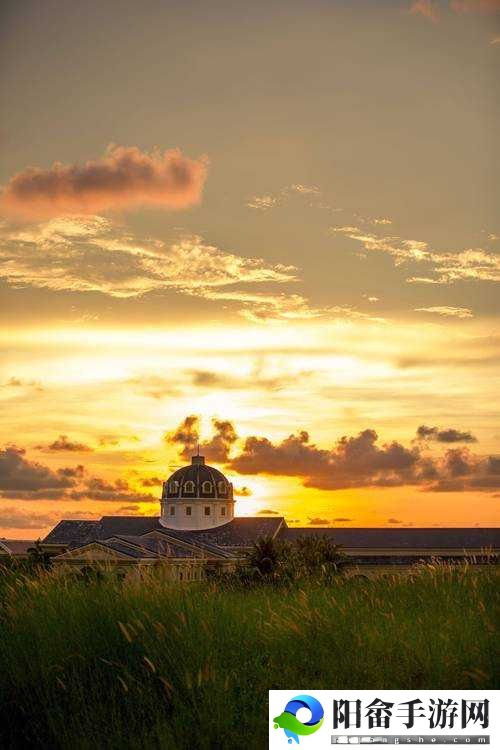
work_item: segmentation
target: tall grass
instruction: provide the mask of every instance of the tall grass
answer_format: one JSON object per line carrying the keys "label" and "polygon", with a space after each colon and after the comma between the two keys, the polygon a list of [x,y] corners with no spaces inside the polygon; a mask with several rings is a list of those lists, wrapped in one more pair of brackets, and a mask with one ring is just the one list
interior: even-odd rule
{"label": "tall grass", "polygon": [[495,618],[498,614],[498,580],[493,572],[436,568],[409,579],[343,580],[326,587],[306,581],[292,588],[255,587],[248,589],[223,587],[216,584],[168,585],[153,576],[141,581],[121,583],[111,579],[91,583],[49,572],[33,576],[4,572],[0,579],[0,747],[73,750],[143,748],[214,750],[259,749],[267,747],[267,689],[374,688],[451,688],[497,687]]}

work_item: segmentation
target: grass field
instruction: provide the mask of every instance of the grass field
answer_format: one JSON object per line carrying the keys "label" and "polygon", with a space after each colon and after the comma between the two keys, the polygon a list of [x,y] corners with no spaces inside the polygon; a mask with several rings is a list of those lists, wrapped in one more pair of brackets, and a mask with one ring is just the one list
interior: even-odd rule
{"label": "grass field", "polygon": [[412,579],[392,578],[343,580],[326,587],[307,581],[289,588],[262,586],[229,589],[216,584],[166,585],[157,579],[123,583],[110,580],[91,583],[50,573],[28,576],[11,571],[0,574],[0,748],[98,749],[151,748],[210,750],[264,749],[267,745],[267,691],[271,688],[303,689],[336,688],[487,688],[499,687],[495,627],[499,613],[498,580],[494,572],[452,571],[445,568],[425,571]]}

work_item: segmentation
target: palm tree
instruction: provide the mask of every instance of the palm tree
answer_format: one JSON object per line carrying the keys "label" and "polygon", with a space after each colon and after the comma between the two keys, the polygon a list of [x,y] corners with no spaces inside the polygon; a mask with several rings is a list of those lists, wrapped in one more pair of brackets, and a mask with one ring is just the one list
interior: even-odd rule
{"label": "palm tree", "polygon": [[264,576],[268,576],[275,573],[280,555],[280,551],[276,542],[272,537],[264,537],[256,541],[249,556],[249,561],[251,566]]}

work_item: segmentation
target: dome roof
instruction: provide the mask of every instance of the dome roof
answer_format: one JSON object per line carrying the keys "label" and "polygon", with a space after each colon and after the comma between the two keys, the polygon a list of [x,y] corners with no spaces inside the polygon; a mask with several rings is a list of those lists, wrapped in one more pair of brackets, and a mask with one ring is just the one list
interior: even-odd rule
{"label": "dome roof", "polygon": [[233,487],[223,473],[213,467],[206,465],[204,456],[192,456],[192,463],[175,471],[163,485],[163,499],[195,499],[218,499],[227,501],[233,499]]}

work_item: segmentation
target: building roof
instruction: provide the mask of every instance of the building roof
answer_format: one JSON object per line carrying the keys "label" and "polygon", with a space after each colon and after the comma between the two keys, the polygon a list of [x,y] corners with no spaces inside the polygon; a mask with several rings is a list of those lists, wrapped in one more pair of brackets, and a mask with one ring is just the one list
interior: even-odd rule
{"label": "building roof", "polygon": [[70,547],[78,547],[92,541],[105,539],[115,536],[126,535],[139,536],[160,527],[158,516],[151,517],[137,516],[104,516],[98,521],[63,520],[44,538],[43,543],[68,545]]}
{"label": "building roof", "polygon": [[225,524],[211,529],[187,531],[181,530],[163,529],[169,534],[173,533],[180,538],[189,539],[196,543],[202,542],[208,544],[229,548],[249,547],[260,538],[264,537],[275,536],[284,523],[284,517],[237,517]]}
{"label": "building roof", "polygon": [[141,547],[124,543],[121,539],[113,539],[101,540],[97,543],[110,549],[126,555],[135,559],[153,559],[158,557],[159,554],[142,546]]}
{"label": "building roof", "polygon": [[282,517],[238,517],[223,525],[208,530],[175,530],[161,526],[158,517],[130,516],[105,516],[99,521],[62,521],[43,539],[44,543],[62,544],[72,548],[81,546],[92,541],[105,540],[115,537],[130,538],[149,549],[153,549],[149,541],[136,539],[153,531],[161,532],[170,538],[197,545],[206,552],[231,556],[230,550],[252,546],[259,538],[279,535],[280,539],[294,541],[300,537],[325,536],[347,548],[397,549],[479,549],[487,547],[500,548],[500,528],[333,528],[299,527],[289,528]]}
{"label": "building roof", "polygon": [[43,543],[62,544],[71,548],[81,546],[91,541],[108,539],[112,537],[139,537],[153,531],[161,531],[171,537],[198,545],[206,550],[221,554],[220,547],[234,548],[251,546],[259,538],[275,535],[284,523],[283,517],[238,517],[223,525],[210,529],[197,531],[169,529],[161,525],[158,517],[132,516],[105,516],[99,521],[76,521],[68,520],[62,521],[44,538]]}
{"label": "building roof", "polygon": [[198,556],[196,550],[190,549],[183,545],[174,543],[176,541],[166,537],[163,539],[156,536],[121,536],[113,538],[111,541],[118,540],[122,540],[136,547],[153,552],[163,557],[174,557],[178,558],[185,557],[192,558]]}
{"label": "building roof", "polygon": [[164,484],[163,491],[163,498],[172,499],[218,499],[222,501],[232,500],[233,494],[232,485],[221,471],[204,463],[204,456],[192,456],[191,464],[178,469],[169,478]]}
{"label": "building roof", "polygon": [[16,540],[0,539],[0,555],[5,554],[16,556],[27,556],[29,549],[34,548],[35,544],[35,540]]}
{"label": "building roof", "polygon": [[71,547],[82,545],[100,538],[100,521],[61,520],[49,533],[43,540],[43,543],[67,545]]}
{"label": "building roof", "polygon": [[176,539],[178,540],[194,546],[205,553],[208,556],[212,556],[229,558],[233,558],[234,554],[216,543],[212,543],[204,539],[200,538],[199,533],[186,530],[178,530],[163,528],[157,530],[170,540]]}
{"label": "building roof", "polygon": [[414,549],[479,549],[487,547],[500,548],[500,528],[401,528],[397,529],[383,528],[345,528],[287,527],[280,534],[280,539],[295,541],[298,537],[326,536],[336,543],[340,544],[347,548]]}

